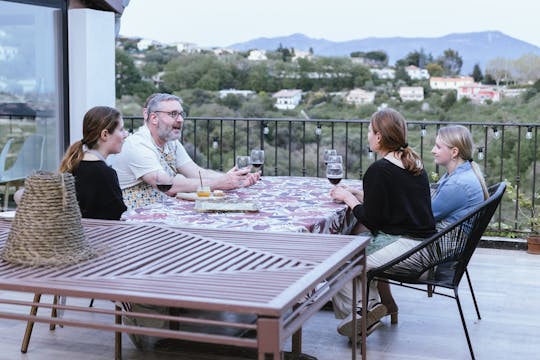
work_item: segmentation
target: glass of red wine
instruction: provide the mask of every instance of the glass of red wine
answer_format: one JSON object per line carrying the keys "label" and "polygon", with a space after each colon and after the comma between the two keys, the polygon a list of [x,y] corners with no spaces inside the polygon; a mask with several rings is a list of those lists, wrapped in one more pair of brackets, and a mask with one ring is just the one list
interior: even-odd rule
{"label": "glass of red wine", "polygon": [[169,175],[164,172],[158,171],[155,176],[156,176],[156,186],[159,191],[162,192],[162,205],[165,206],[167,196],[165,193],[171,189],[172,185],[172,179]]}
{"label": "glass of red wine", "polygon": [[323,157],[325,166],[327,165],[329,161],[328,161],[330,156],[335,156],[337,155],[337,151],[334,149],[327,149],[325,150],[324,151],[324,155]]}
{"label": "glass of red wine", "polygon": [[343,167],[342,163],[336,162],[330,162],[332,163],[328,163],[326,170],[326,175],[328,179],[333,185],[337,185],[342,180],[343,176]]}
{"label": "glass of red wine", "polygon": [[250,154],[251,162],[252,166],[257,170],[264,164],[264,150],[260,149],[252,149]]}

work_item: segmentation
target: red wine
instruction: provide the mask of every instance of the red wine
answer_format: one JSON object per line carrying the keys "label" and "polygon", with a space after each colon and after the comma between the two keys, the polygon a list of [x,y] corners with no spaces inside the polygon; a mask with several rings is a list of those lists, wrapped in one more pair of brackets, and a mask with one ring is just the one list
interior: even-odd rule
{"label": "red wine", "polygon": [[172,184],[156,184],[157,188],[162,192],[167,192],[172,186]]}
{"label": "red wine", "polygon": [[340,178],[331,178],[329,177],[328,179],[332,184],[336,185],[342,180],[341,176]]}
{"label": "red wine", "polygon": [[253,162],[252,165],[254,168],[260,168],[262,165],[262,163],[257,163]]}

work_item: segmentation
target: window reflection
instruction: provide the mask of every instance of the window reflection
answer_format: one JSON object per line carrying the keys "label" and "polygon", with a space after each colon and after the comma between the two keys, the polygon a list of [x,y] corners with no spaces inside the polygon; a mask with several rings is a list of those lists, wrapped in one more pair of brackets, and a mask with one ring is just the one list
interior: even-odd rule
{"label": "window reflection", "polygon": [[6,170],[14,163],[25,140],[32,134],[39,134],[45,139],[43,169],[52,170],[57,168],[61,150],[61,133],[62,127],[60,107],[60,100],[62,96],[62,71],[61,10],[49,7],[0,1],[0,150],[9,139],[13,139],[9,153],[6,159]]}

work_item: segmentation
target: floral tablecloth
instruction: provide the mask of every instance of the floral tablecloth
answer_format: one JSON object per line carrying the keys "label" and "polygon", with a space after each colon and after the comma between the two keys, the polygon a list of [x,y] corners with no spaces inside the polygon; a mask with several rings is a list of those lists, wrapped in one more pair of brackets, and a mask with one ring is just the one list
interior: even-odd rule
{"label": "floral tablecloth", "polygon": [[[159,203],[125,212],[122,218],[130,222],[157,222],[169,225],[174,225],[233,229],[267,231],[284,231],[322,233],[335,233],[348,234],[357,222],[346,204],[333,201],[329,195],[332,186],[326,178],[303,177],[279,177],[263,176],[259,182],[249,187],[226,192],[227,200],[257,202],[260,210],[256,212],[195,212],[195,202],[172,198],[168,199],[165,205]],[[361,187],[361,180],[343,180],[342,184],[350,186]]]}

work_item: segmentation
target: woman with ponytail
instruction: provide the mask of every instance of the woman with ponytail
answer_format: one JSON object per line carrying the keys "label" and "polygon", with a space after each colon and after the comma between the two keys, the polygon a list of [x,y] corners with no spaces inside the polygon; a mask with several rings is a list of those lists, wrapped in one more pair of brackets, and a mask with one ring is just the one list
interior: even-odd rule
{"label": "woman with ponytail", "polygon": [[[367,249],[367,269],[380,266],[418,244],[418,241],[429,237],[435,233],[435,222],[432,211],[428,177],[418,154],[408,146],[406,121],[400,113],[392,109],[387,108],[373,113],[368,130],[368,142],[371,149],[381,157],[368,167],[363,179],[363,191],[353,190],[343,187],[335,187],[331,192],[332,198],[345,202],[352,210],[358,221],[368,229],[372,240]],[[368,313],[367,318],[368,334],[380,324],[380,319],[387,315],[392,315],[392,323],[397,322],[397,307],[393,304],[381,304],[376,282],[371,282],[367,307]],[[360,321],[356,330],[352,328],[352,317],[350,304],[352,300],[352,284],[347,284],[333,299],[334,310],[337,318],[344,318],[337,330],[341,335],[352,337],[353,331],[360,332]],[[355,317],[360,320],[362,303],[358,303]],[[389,286],[380,286],[381,294],[389,290]],[[362,287],[360,283],[357,289],[359,299]]]}
{"label": "woman with ponytail", "polygon": [[98,106],[89,110],[85,115],[83,121],[83,138],[73,144],[68,148],[60,165],[60,172],[71,172],[75,178],[75,186],[82,217],[100,219],[119,220],[123,212],[127,209],[124,203],[116,171],[110,167],[105,162],[108,155],[119,153],[127,133],[124,129],[123,119],[119,111],[113,108],[104,106]]}
{"label": "woman with ponytail", "polygon": [[443,228],[459,219],[474,207],[482,203],[489,196],[482,172],[472,158],[473,148],[473,142],[471,133],[466,127],[459,125],[453,125],[440,128],[432,152],[436,164],[445,167],[447,171],[438,183],[437,189],[432,198],[432,207],[434,216],[437,223],[437,228]]}

